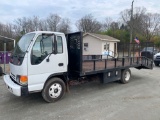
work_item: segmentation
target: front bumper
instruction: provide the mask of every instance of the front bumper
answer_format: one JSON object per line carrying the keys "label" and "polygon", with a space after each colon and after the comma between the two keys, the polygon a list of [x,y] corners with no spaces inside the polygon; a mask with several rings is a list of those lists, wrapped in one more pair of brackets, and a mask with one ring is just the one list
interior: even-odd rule
{"label": "front bumper", "polygon": [[3,78],[6,85],[9,91],[13,94],[17,96],[24,96],[28,94],[29,92],[28,91],[28,87],[26,86],[21,86],[13,82],[9,75],[4,75]]}

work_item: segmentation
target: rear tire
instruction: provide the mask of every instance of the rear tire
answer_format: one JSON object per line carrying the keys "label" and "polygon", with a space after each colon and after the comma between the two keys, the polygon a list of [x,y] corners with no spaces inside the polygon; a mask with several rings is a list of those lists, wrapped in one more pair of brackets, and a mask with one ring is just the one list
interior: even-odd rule
{"label": "rear tire", "polygon": [[122,70],[121,77],[121,81],[120,79],[121,83],[125,84],[129,82],[131,76],[131,72],[130,69],[124,69],[126,70]]}
{"label": "rear tire", "polygon": [[42,91],[42,96],[45,101],[50,103],[51,102],[55,102],[62,98],[64,96],[66,88],[65,84],[63,80],[59,78],[51,78],[53,79],[48,80],[44,87]]}

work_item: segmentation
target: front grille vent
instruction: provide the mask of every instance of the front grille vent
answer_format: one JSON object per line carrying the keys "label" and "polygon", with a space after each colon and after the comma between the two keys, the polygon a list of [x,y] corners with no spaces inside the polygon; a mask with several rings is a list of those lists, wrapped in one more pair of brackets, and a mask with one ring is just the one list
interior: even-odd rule
{"label": "front grille vent", "polygon": [[10,73],[10,77],[15,81],[16,81],[16,78],[14,74],[12,73]]}

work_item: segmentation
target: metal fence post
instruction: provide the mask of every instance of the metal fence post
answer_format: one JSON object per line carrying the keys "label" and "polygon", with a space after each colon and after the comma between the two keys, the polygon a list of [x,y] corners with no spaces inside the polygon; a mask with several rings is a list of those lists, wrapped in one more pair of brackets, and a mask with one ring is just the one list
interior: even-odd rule
{"label": "metal fence post", "polygon": [[6,61],[6,42],[4,42],[4,73],[6,73],[5,67]]}

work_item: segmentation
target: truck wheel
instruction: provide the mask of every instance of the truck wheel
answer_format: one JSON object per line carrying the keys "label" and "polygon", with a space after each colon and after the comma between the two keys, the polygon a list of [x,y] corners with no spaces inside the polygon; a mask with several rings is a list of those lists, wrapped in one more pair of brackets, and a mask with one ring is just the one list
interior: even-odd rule
{"label": "truck wheel", "polygon": [[42,96],[46,102],[50,102],[48,103],[57,101],[61,98],[62,98],[65,93],[66,86],[65,85],[64,81],[62,79],[58,78],[53,78],[49,80],[45,85],[42,91]]}
{"label": "truck wheel", "polygon": [[120,82],[121,80],[121,83],[125,84],[129,82],[131,76],[131,72],[130,69],[124,69],[126,70],[122,70],[121,78]]}

